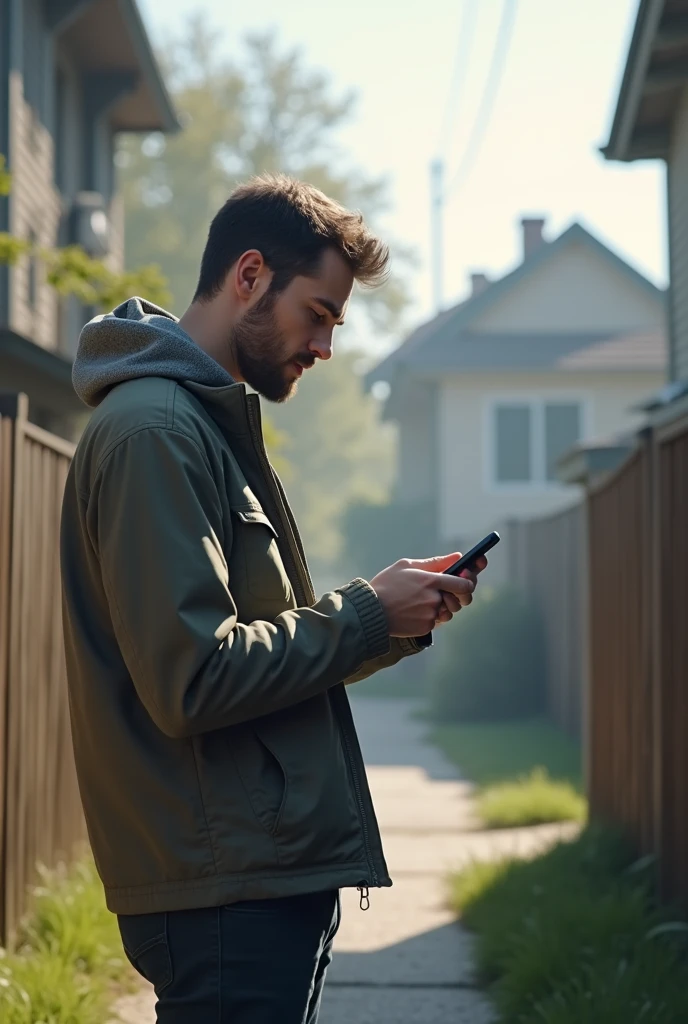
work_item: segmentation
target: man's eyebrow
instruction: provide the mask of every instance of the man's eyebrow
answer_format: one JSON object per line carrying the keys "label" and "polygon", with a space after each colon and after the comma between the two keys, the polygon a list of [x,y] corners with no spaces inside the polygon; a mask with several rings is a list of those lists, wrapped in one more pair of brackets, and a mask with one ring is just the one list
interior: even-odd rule
{"label": "man's eyebrow", "polygon": [[343,311],[338,309],[334,303],[327,299],[317,297],[313,300],[327,310],[333,317],[337,323],[338,327],[344,325],[343,315]]}

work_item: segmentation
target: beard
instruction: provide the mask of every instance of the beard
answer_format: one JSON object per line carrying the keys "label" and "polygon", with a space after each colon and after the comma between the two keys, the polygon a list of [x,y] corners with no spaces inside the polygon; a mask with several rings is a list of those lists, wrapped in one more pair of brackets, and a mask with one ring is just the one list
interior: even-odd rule
{"label": "beard", "polygon": [[278,326],[275,314],[276,294],[268,291],[252,310],[245,314],[232,330],[230,342],[239,369],[244,380],[257,392],[269,401],[280,403],[285,401],[294,394],[297,388],[297,380],[290,377],[287,372],[289,364],[295,361],[307,366],[312,365],[313,359],[309,353],[298,356],[286,357],[287,343]]}

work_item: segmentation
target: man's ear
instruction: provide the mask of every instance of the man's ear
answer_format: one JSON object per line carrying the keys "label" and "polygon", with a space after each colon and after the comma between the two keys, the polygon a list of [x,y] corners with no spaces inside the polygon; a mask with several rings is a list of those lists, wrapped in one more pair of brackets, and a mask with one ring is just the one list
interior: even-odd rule
{"label": "man's ear", "polygon": [[263,257],[259,250],[247,250],[237,261],[232,272],[232,279],[238,298],[244,302],[249,302],[257,296],[262,295],[269,287],[271,276]]}

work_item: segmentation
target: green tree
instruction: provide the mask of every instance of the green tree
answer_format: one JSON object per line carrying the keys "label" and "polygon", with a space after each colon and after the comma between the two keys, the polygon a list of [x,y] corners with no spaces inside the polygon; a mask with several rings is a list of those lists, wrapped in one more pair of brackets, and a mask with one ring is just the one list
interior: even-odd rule
{"label": "green tree", "polygon": [[[385,207],[385,184],[352,167],[337,141],[337,132],[353,112],[354,96],[335,96],[326,74],[308,67],[300,50],[282,50],[273,32],[247,36],[239,60],[221,55],[218,34],[201,15],[196,15],[179,37],[167,42],[160,56],[184,129],[178,136],[125,137],[117,156],[125,203],[127,256],[130,262],[159,261],[170,283],[174,312],[181,313],[192,297],[209,222],[237,182],[259,172],[285,172],[307,180],[350,207],[360,209],[372,225]],[[343,551],[342,519],[349,504],[359,501],[383,502],[387,496],[393,464],[394,440],[389,428],[380,425],[378,403],[364,392],[354,366],[361,357],[349,352],[304,375],[296,400],[270,410],[266,423],[268,435],[274,423],[283,435],[279,454],[288,460],[287,488],[306,539],[308,552],[317,577],[330,576]],[[407,291],[403,278],[393,274],[385,288],[374,291],[357,290],[352,304],[380,331],[396,329],[406,304]],[[394,252],[403,266],[408,253]],[[267,440],[272,454],[277,448]]]}
{"label": "green tree", "polygon": [[342,520],[348,506],[359,501],[383,502],[389,493],[394,463],[394,434],[389,426],[381,424],[377,400],[363,392],[362,379],[355,369],[361,355],[347,350],[325,364],[318,364],[301,378],[297,397],[270,411],[275,423],[287,436],[286,453],[292,467],[292,478],[287,481],[287,490],[300,526],[307,541],[308,554],[317,575],[329,575],[341,561],[343,543]]}
{"label": "green tree", "polygon": [[[91,258],[82,248],[76,245],[51,249],[34,245],[30,241],[6,232],[0,232],[0,264],[13,266],[26,254],[32,252],[45,265],[47,282],[63,295],[74,295],[87,305],[93,306],[102,311],[111,309],[133,293],[146,294],[152,301],[163,304],[169,299],[166,283],[157,264],[140,267],[132,271],[116,272],[109,268],[103,261]],[[12,179],[7,169],[4,155],[0,154],[0,196],[10,195]]]}
{"label": "green tree", "polygon": [[[361,209],[371,223],[385,207],[385,183],[351,167],[336,141],[337,132],[353,112],[354,95],[334,96],[326,74],[308,67],[299,49],[282,51],[273,32],[248,35],[239,61],[221,55],[218,34],[201,13],[191,17],[183,33],[167,42],[160,57],[184,130],[175,136],[124,137],[117,156],[126,214],[126,244],[128,261],[139,263],[159,262],[170,284],[173,309],[180,314],[191,299],[210,221],[237,182],[263,172],[285,172],[308,181],[350,207]],[[357,295],[377,329],[395,330],[408,299],[404,280],[393,274],[384,288]],[[411,256],[396,247],[397,258],[402,263]]]}

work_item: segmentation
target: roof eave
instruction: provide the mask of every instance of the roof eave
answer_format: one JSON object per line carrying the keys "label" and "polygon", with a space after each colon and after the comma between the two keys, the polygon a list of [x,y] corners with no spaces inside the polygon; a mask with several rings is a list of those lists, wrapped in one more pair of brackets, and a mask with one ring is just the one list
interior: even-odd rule
{"label": "roof eave", "polygon": [[126,23],[141,66],[142,75],[159,113],[159,123],[149,128],[137,127],[135,131],[158,131],[169,134],[175,133],[181,130],[181,125],[150,42],[149,37],[143,22],[135,0],[119,0],[119,8]]}
{"label": "roof eave", "polygon": [[663,158],[666,154],[666,145],[657,138],[642,137],[634,138],[634,129],[642,95],[653,46],[666,0],[640,0],[638,12],[621,83],[608,143],[600,150],[606,159],[626,162],[639,159]]}

